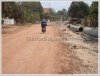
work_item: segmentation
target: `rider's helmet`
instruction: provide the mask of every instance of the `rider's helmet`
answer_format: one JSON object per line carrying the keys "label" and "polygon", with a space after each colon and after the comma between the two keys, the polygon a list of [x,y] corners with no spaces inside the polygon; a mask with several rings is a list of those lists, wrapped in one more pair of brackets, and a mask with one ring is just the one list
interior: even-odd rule
{"label": "rider's helmet", "polygon": [[47,19],[42,19],[43,22],[47,21],[45,20]]}

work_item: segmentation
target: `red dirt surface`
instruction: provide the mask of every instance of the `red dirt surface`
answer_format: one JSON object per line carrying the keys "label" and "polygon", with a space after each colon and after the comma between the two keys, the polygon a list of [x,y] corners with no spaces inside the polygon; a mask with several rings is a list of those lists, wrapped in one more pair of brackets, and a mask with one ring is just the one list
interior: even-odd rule
{"label": "red dirt surface", "polygon": [[[3,34],[2,49],[3,49],[2,54],[3,58],[2,56],[3,63],[2,61],[2,72],[5,74],[64,74],[64,73],[68,74],[79,73],[77,74],[84,73],[97,73],[97,60],[96,62],[97,57],[97,53],[96,52],[96,57],[90,56],[94,59],[90,60],[90,62],[92,61],[96,63],[90,65],[95,65],[95,67],[91,66],[93,67],[92,70],[88,67],[90,66],[86,64],[83,64],[85,57],[83,58],[80,57],[82,56],[78,53],[81,51],[72,50],[70,47],[69,43],[65,43],[61,41],[42,40],[40,40],[46,37],[47,38],[58,38],[62,37],[61,34],[62,34],[60,28],[56,26],[52,26],[55,24],[51,24],[50,26],[47,26],[47,32],[43,34],[41,31],[41,27],[40,24],[37,24],[33,25],[24,29],[12,30],[15,32],[13,33],[5,33]],[[68,36],[74,35],[74,33],[67,29],[66,31]],[[38,39],[36,38],[42,38],[39,40],[35,40],[33,39]],[[8,31],[12,29],[7,28],[7,32]],[[3,31],[6,31],[6,29],[3,28]],[[82,53],[83,57],[85,53]],[[18,27],[20,26],[16,26],[16,28]],[[85,54],[88,55],[90,54]]]}

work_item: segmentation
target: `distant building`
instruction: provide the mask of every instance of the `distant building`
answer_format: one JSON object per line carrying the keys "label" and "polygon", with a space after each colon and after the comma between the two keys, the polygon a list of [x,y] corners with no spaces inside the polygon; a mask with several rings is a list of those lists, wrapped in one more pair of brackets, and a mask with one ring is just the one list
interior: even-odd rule
{"label": "distant building", "polygon": [[49,23],[50,21],[50,16],[51,18],[50,13],[50,9],[52,8],[43,8],[44,15],[45,14],[47,14],[46,17],[48,21]]}
{"label": "distant building", "polygon": [[50,8],[43,8],[43,12],[46,13],[50,13]]}

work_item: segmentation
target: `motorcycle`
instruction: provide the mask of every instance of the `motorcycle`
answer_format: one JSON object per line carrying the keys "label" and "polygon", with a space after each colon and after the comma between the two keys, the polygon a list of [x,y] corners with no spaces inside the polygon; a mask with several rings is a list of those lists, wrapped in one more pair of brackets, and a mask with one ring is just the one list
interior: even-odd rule
{"label": "motorcycle", "polygon": [[42,27],[42,32],[45,33],[46,31],[46,27]]}

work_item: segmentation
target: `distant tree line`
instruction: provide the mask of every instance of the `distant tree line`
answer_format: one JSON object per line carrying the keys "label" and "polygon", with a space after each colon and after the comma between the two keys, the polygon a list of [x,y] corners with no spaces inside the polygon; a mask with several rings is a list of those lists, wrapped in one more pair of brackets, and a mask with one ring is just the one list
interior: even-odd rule
{"label": "distant tree line", "polygon": [[43,18],[47,18],[45,19],[52,21],[57,21],[61,19],[62,18],[64,20],[66,20],[68,15],[67,12],[67,10],[65,9],[60,10],[56,12],[53,8],[49,8],[49,13],[44,13],[43,8],[40,2],[2,2],[2,18],[8,18],[6,17],[10,18],[14,18],[15,22],[18,23],[35,23],[42,20]]}
{"label": "distant tree line", "polygon": [[48,9],[51,11],[48,13],[46,13],[44,14],[45,18],[50,19],[52,21],[58,21],[62,19],[62,21],[64,21],[68,19],[68,14],[67,10],[63,8],[63,9],[57,11],[57,12],[52,8]]}
{"label": "distant tree line", "polygon": [[62,19],[62,21],[66,21],[68,18],[68,14],[67,10],[63,8],[63,9],[58,11],[57,13],[57,17],[58,19]]}
{"label": "distant tree line", "polygon": [[42,20],[42,18],[50,19],[52,21],[58,21],[62,19],[64,21],[68,19],[68,17],[75,18],[84,19],[84,25],[86,26],[90,26],[97,27],[98,25],[98,2],[96,1],[92,2],[91,6],[87,6],[89,5],[81,1],[77,2],[73,1],[70,6],[68,10],[68,11],[65,9],[60,10],[56,12],[53,8],[51,8],[49,9],[49,13],[44,13],[43,8],[40,2],[2,2],[2,18],[8,18],[6,17],[13,18],[14,18],[17,24],[18,23],[36,23],[38,21]]}
{"label": "distant tree line", "polygon": [[40,2],[2,2],[2,18],[7,18],[5,17],[14,18],[17,24],[18,23],[35,23],[36,21],[40,21],[42,19],[43,15],[43,9]]}
{"label": "distant tree line", "polygon": [[98,25],[98,2],[96,1],[92,2],[91,6],[89,8],[88,4],[87,4],[83,2],[74,2],[76,1],[72,2],[68,10],[69,17],[74,18],[84,19],[85,22],[84,25],[87,26],[97,27]]}

